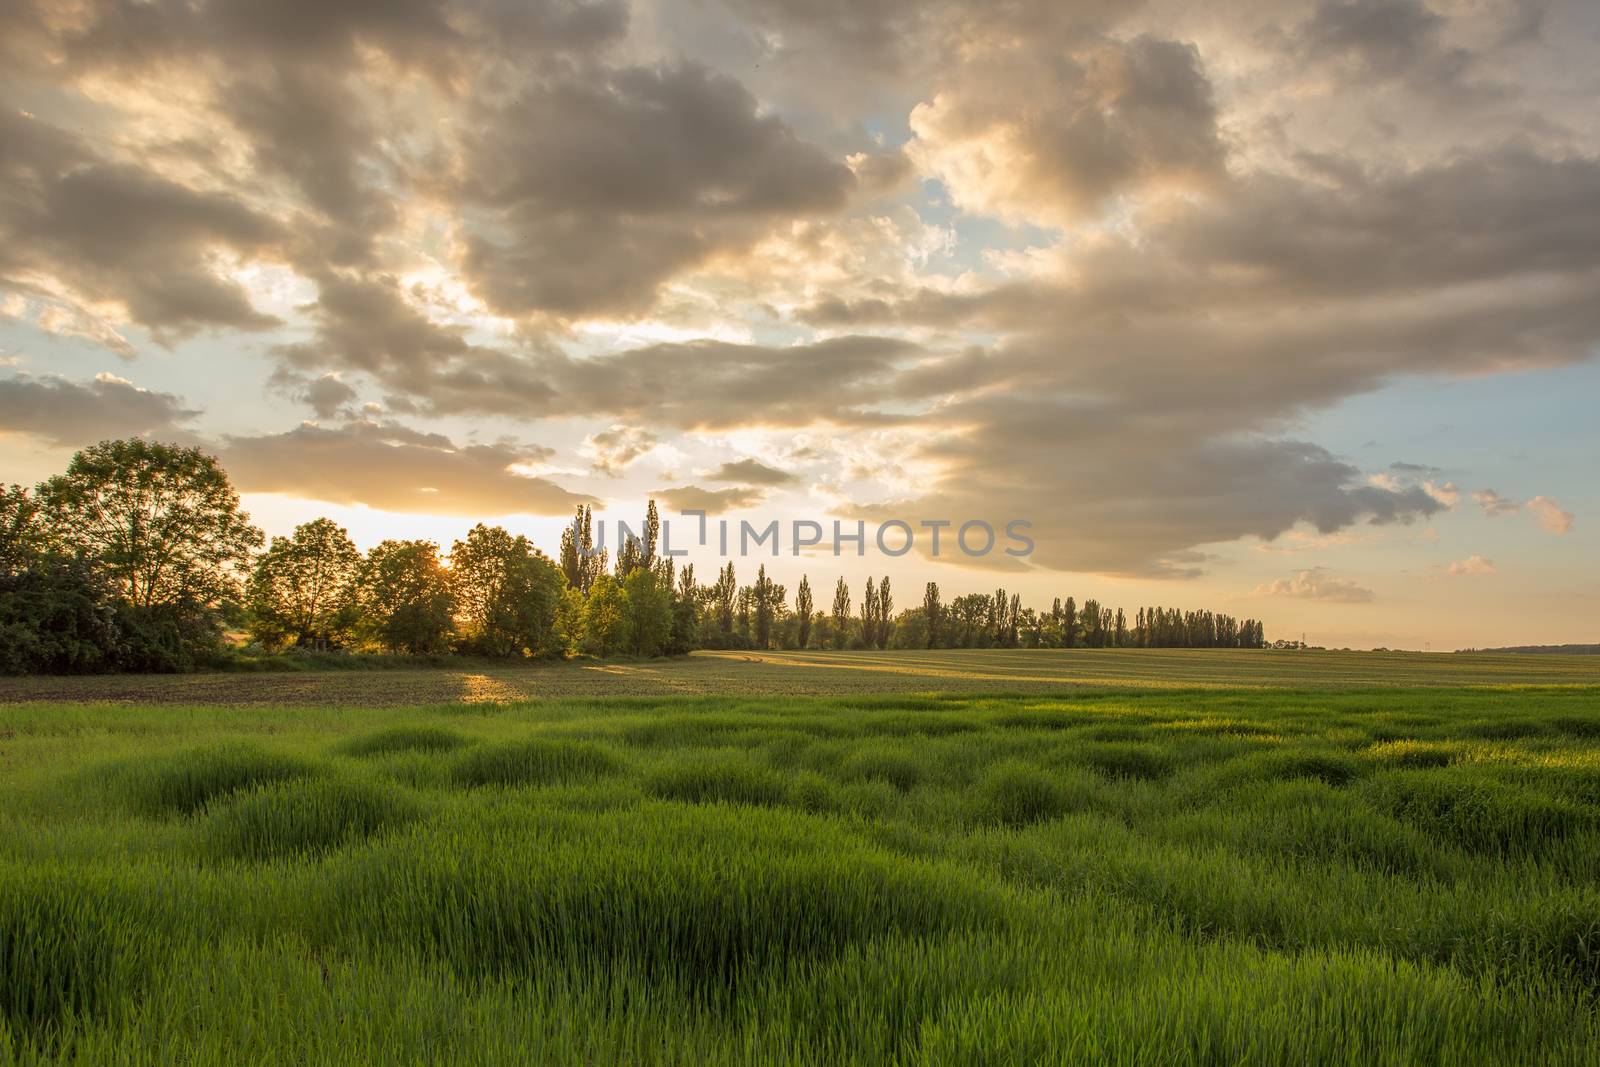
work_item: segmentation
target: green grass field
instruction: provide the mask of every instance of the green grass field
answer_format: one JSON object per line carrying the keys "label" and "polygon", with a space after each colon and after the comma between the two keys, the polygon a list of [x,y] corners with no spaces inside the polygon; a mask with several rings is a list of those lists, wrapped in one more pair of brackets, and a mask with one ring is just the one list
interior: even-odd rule
{"label": "green grass field", "polygon": [[[1261,1063],[1594,1063],[1600,1052],[1600,692],[1569,673],[1549,687],[1061,691],[1047,694],[646,697],[394,707],[160,707],[32,703],[0,707],[0,1062],[163,1063]],[[942,658],[975,674],[1081,669],[1075,660],[996,653]],[[1170,686],[1192,666],[1214,684],[1238,658],[1168,654]],[[1082,659],[1100,670],[1153,670],[1155,655]],[[795,669],[696,656],[710,672]],[[1522,682],[1548,664],[1526,660],[1498,677]],[[392,672],[333,677],[389,685]],[[922,688],[954,688],[945,674],[928,674]],[[1463,667],[1496,676],[1499,661]]]}

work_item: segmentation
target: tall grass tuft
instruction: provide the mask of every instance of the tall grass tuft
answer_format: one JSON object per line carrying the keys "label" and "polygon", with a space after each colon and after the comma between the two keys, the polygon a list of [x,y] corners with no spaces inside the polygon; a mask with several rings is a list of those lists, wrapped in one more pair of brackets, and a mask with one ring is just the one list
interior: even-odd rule
{"label": "tall grass tuft", "polygon": [[607,749],[595,743],[546,739],[532,739],[523,741],[480,748],[467,754],[455,767],[455,780],[466,787],[544,785],[596,778],[621,771],[621,762]]}
{"label": "tall grass tuft", "polygon": [[1096,782],[1093,775],[1078,768],[1069,768],[1052,774],[1020,761],[1010,761],[990,767],[972,789],[970,803],[974,821],[1018,827],[1053,818],[1071,810],[1077,810],[1087,806],[1093,797]]}
{"label": "tall grass tuft", "polygon": [[72,1024],[104,1016],[137,987],[157,955],[159,945],[147,912],[116,876],[73,870],[22,871],[0,866],[0,1017],[9,1029],[41,1044]]}
{"label": "tall grass tuft", "polygon": [[339,751],[348,755],[362,757],[414,752],[433,753],[452,751],[470,743],[468,739],[455,732],[438,727],[422,726],[402,726],[351,739],[340,746]]}
{"label": "tall grass tuft", "polygon": [[423,812],[419,802],[402,794],[396,787],[360,780],[321,779],[302,782],[281,782],[262,787],[211,806],[203,831],[204,852],[213,857],[265,860],[277,857],[327,852],[414,820]]}
{"label": "tall grass tuft", "polygon": [[778,805],[784,803],[788,795],[788,786],[781,775],[743,755],[729,754],[686,756],[667,765],[655,768],[645,776],[645,788],[648,793],[660,798],[698,804],[722,803],[756,805]]}
{"label": "tall grass tuft", "polygon": [[119,766],[116,773],[122,780],[136,810],[147,815],[193,814],[217,798],[265,784],[311,777],[317,766],[298,757],[245,744],[233,744],[182,753],[140,764]]}

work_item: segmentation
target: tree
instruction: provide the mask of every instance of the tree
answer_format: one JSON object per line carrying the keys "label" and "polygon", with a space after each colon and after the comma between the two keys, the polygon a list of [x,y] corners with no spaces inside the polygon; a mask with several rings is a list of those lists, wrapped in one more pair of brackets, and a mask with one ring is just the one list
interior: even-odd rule
{"label": "tree", "polygon": [[264,537],[239,508],[238,496],[215,458],[198,449],[132,439],[101,442],[74,455],[66,472],[40,484],[36,496],[46,536],[60,550],[86,558],[110,578],[118,594],[135,607],[210,606],[237,593],[240,575]]}
{"label": "tree", "polygon": [[107,580],[82,559],[38,554],[7,559],[0,567],[0,674],[78,674],[113,670],[129,665],[126,645]]}
{"label": "tree", "polygon": [[27,568],[40,558],[46,549],[46,538],[40,523],[38,504],[21,485],[0,486],[0,573],[14,573]]}
{"label": "tree", "polygon": [[928,633],[925,609],[919,606],[902,612],[895,618],[891,633],[889,648],[900,650],[921,649],[928,647]]}
{"label": "tree", "polygon": [[653,569],[656,558],[656,548],[659,535],[659,518],[655,503],[652,499],[648,504],[642,531],[636,535],[630,529],[619,548],[615,574],[620,579],[627,577],[638,568]]}
{"label": "tree", "polygon": [[731,636],[734,628],[734,615],[737,586],[733,563],[730,561],[723,570],[719,572],[718,579],[711,591],[711,598],[714,615],[719,629],[723,635]]}
{"label": "tree", "polygon": [[592,508],[581,504],[576,510],[572,522],[563,530],[559,553],[559,567],[568,585],[586,594],[596,577],[607,569],[607,555],[603,547],[597,550],[594,542]]}
{"label": "tree", "polygon": [[808,646],[812,625],[812,619],[814,608],[812,593],[807,576],[803,575],[797,591],[795,608],[798,626],[796,638],[798,647],[804,649]]}
{"label": "tree", "polygon": [[641,566],[621,582],[626,599],[628,625],[626,631],[629,651],[634,655],[646,657],[658,656],[665,650],[672,637],[674,621],[671,594],[651,568]]}
{"label": "tree", "polygon": [[1098,601],[1088,598],[1083,605],[1081,613],[1081,621],[1083,644],[1087,647],[1093,648],[1102,647],[1103,643],[1101,631],[1101,613]]}
{"label": "tree", "polygon": [[766,576],[764,564],[758,570],[758,576],[751,593],[754,629],[753,638],[757,647],[764,649],[771,647],[772,630],[777,611],[784,598],[784,589]]}
{"label": "tree", "polygon": [[886,648],[890,637],[893,602],[890,590],[890,578],[885,574],[879,585],[877,608],[875,612],[876,622],[876,647],[880,649]]}
{"label": "tree", "polygon": [[656,502],[652,499],[648,501],[641,547],[641,556],[640,565],[647,569],[653,569],[657,559],[657,549],[660,531],[660,522]]}
{"label": "tree", "polygon": [[845,578],[841,577],[837,580],[835,595],[832,608],[833,640],[835,649],[843,649],[848,645],[851,599]]}
{"label": "tree", "polygon": [[251,616],[251,629],[256,639],[271,647],[287,643],[322,649],[343,643],[351,635],[357,618],[356,585],[362,558],[345,530],[325,517],[298,526],[291,538],[274,537],[268,550],[259,558],[249,580],[246,599]]}
{"label": "tree", "polygon": [[874,647],[876,640],[876,628],[878,603],[874,579],[869,576],[866,587],[861,607],[861,637],[863,645],[868,648]]}
{"label": "tree", "polygon": [[588,654],[603,658],[616,653],[626,647],[629,638],[628,597],[623,584],[611,575],[602,574],[596,578],[585,601],[582,624],[580,650]]}
{"label": "tree", "polygon": [[672,594],[672,630],[671,637],[664,651],[670,655],[684,655],[693,650],[699,636],[701,608],[704,592],[696,583],[693,564],[689,562],[679,574],[677,587]]}
{"label": "tree", "polygon": [[513,536],[501,527],[488,527],[480,523],[470,530],[465,541],[454,542],[450,556],[450,581],[465,647],[484,655],[508,656],[549,654],[559,649],[553,628],[562,585],[561,572],[522,536]]}
{"label": "tree", "polygon": [[1068,596],[1063,607],[1061,618],[1062,647],[1069,648],[1075,644],[1078,623],[1077,618],[1077,606],[1073,597]]}
{"label": "tree", "polygon": [[413,654],[434,654],[445,650],[453,630],[453,604],[448,581],[438,555],[438,546],[432,542],[417,540],[386,540],[371,549],[361,569],[357,592],[363,626],[372,639],[389,651]]}
{"label": "tree", "polygon": [[926,632],[926,647],[930,649],[939,647],[942,608],[940,598],[940,590],[938,584],[930,581],[926,584],[923,606],[923,613]]}

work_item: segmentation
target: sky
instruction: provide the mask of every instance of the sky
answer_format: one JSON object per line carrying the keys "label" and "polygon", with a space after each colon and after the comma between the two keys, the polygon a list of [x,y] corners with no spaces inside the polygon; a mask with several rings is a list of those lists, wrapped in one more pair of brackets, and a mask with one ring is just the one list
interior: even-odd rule
{"label": "sky", "polygon": [[[682,545],[697,523],[679,510],[784,530],[780,551],[733,557],[742,581],[763,564],[793,591],[803,573],[828,605],[834,578],[890,574],[901,608],[937,580],[946,597],[1004,586],[1038,607],[1057,596],[1224,611],[1332,647],[1446,648],[1600,640],[1600,107],[1600,6],[1586,0],[998,0],[364,0],[6,0],[0,46],[0,480],[29,484],[63,469],[76,448],[131,435],[204,446],[223,460],[255,521],[274,536],[329,514],[364,548],[388,537],[459,538],[477,520],[527,533],[550,554],[575,506],[634,524],[653,497]],[[930,555],[928,535],[937,521],[1027,522],[1030,555]],[[790,550],[795,520],[869,524],[866,554]],[[892,520],[912,528],[913,550],[891,557],[869,543]],[[710,578],[716,540],[686,557]]]}

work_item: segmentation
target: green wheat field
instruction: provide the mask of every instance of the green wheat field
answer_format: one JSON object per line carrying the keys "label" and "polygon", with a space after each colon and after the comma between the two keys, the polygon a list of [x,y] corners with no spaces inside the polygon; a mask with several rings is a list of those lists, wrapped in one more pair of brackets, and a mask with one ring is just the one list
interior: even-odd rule
{"label": "green wheat field", "polygon": [[128,690],[131,679],[79,679],[53,698],[11,682],[0,707],[0,1063],[872,1064],[1597,1063],[1600,1051],[1600,663],[1542,658],[1169,653],[1064,655],[975,652],[875,660],[869,655],[710,656],[608,669],[639,696],[606,696],[608,668],[507,671],[460,693],[473,672],[372,671],[169,679],[169,689]]}

